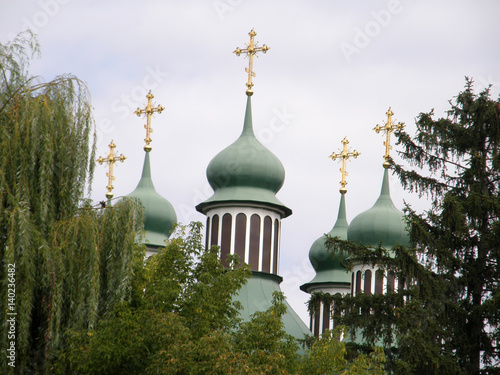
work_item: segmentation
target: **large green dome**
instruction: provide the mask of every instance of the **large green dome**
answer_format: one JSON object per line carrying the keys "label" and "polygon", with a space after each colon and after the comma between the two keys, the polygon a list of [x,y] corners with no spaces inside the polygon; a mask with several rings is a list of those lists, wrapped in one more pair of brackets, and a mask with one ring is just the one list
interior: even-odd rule
{"label": "large green dome", "polygon": [[380,242],[384,248],[390,249],[398,244],[405,245],[409,245],[409,238],[403,213],[395,207],[390,196],[388,170],[385,169],[380,196],[374,205],[368,210],[360,214],[354,218],[348,228],[347,235],[349,240],[366,245],[377,246]]}
{"label": "large green dome", "polygon": [[146,152],[141,179],[136,188],[128,197],[138,199],[144,207],[145,213],[145,244],[149,246],[160,247],[165,247],[165,241],[169,238],[173,226],[177,221],[176,213],[171,203],[166,199],[156,192],[151,178],[150,161],[149,152]]}
{"label": "large green dome", "polygon": [[[316,272],[316,276],[308,283],[301,286],[301,290],[305,291],[315,284],[336,283],[351,283],[350,275],[342,265],[342,254],[334,254],[326,248],[326,237],[324,234],[314,242],[311,247],[309,253],[309,258],[312,265]],[[332,237],[338,237],[342,240],[347,240],[348,223],[346,219],[345,199],[345,195],[341,194],[339,209],[337,220],[334,226],[327,234]]]}
{"label": "large green dome", "polygon": [[202,213],[206,212],[205,208],[213,203],[232,202],[230,203],[247,202],[264,203],[273,206],[283,212],[285,217],[291,215],[291,210],[282,204],[275,196],[284,183],[285,173],[284,167],[277,157],[257,140],[253,131],[251,108],[251,99],[248,95],[243,130],[239,138],[232,144],[215,156],[207,167],[207,178],[214,191],[214,195],[206,201],[195,207]]}

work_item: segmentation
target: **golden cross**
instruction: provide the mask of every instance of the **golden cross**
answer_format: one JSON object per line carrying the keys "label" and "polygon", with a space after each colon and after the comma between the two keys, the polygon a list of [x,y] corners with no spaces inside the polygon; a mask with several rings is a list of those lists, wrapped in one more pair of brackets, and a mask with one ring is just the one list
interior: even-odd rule
{"label": "golden cross", "polygon": [[118,161],[122,162],[128,158],[123,155],[116,156],[113,150],[117,147],[112,140],[109,145],[110,151],[109,155],[103,158],[102,156],[97,159],[97,162],[102,165],[103,163],[107,163],[109,167],[109,171],[106,174],[108,181],[106,197],[110,200],[113,196],[112,192],[113,188],[112,181],[116,179],[113,175],[113,165]]}
{"label": "golden cross", "polygon": [[392,120],[392,116],[395,114],[391,110],[390,106],[389,109],[386,113],[387,117],[387,122],[382,126],[378,125],[373,129],[378,133],[382,131],[386,133],[386,141],[383,142],[386,147],[386,149],[384,157],[385,161],[384,161],[383,165],[386,169],[390,167],[390,151],[392,147],[390,143],[390,137],[391,133],[395,130],[400,130],[404,128],[405,124],[400,122],[396,124]]}
{"label": "golden cross", "polygon": [[151,140],[152,142],[151,135],[153,131],[151,127],[151,117],[154,112],[161,113],[165,108],[159,105],[155,109],[152,104],[152,100],[154,97],[150,90],[146,97],[148,100],[147,106],[143,110],[139,108],[133,113],[140,117],[142,114],[146,114],[147,122],[144,126],[146,130],[146,136],[145,140],[146,144],[143,149],[147,152],[151,151],[152,147],[150,146]]}
{"label": "golden cross", "polygon": [[340,184],[341,185],[340,192],[341,194],[345,194],[347,191],[346,187],[347,183],[346,178],[348,175],[346,168],[346,164],[347,160],[351,157],[357,158],[361,154],[355,150],[352,152],[348,150],[347,145],[349,142],[346,137],[341,141],[343,145],[341,150],[339,149],[339,154],[333,153],[329,156],[334,161],[338,158],[342,160],[342,165],[340,170],[342,177]]}
{"label": "golden cross", "polygon": [[271,48],[264,44],[261,48],[257,46],[258,42],[256,44],[254,41],[254,37],[257,35],[253,28],[249,33],[250,37],[250,42],[245,49],[240,49],[238,46],[234,52],[238,57],[243,53],[247,55],[249,59],[249,67],[244,69],[248,74],[248,81],[246,84],[247,88],[246,95],[250,97],[253,93],[252,88],[254,84],[252,82],[252,77],[255,77],[256,75],[253,71],[253,56],[257,54],[257,52],[261,52],[265,53]]}

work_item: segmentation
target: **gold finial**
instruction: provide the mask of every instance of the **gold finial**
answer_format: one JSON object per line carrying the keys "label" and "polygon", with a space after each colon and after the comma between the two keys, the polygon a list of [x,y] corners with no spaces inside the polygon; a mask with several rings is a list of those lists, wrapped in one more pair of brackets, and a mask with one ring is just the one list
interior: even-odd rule
{"label": "gold finial", "polygon": [[112,192],[113,188],[112,181],[116,179],[113,175],[113,165],[118,161],[122,162],[128,158],[123,155],[116,156],[113,150],[117,147],[112,140],[109,145],[110,151],[109,155],[103,158],[102,156],[97,159],[97,162],[102,165],[103,163],[107,163],[109,167],[109,171],[106,174],[108,181],[106,197],[110,200],[113,196]]}
{"label": "gold finial", "polygon": [[386,148],[383,165],[386,169],[390,167],[390,151],[392,147],[390,143],[390,137],[391,133],[395,130],[400,130],[404,128],[405,124],[401,122],[396,124],[392,121],[392,117],[394,114],[389,106],[389,110],[386,112],[387,118],[387,122],[382,126],[378,125],[373,129],[378,133],[382,131],[386,133],[386,141],[383,142]]}
{"label": "gold finial", "polygon": [[245,49],[240,49],[238,46],[234,52],[238,57],[242,53],[247,55],[249,59],[249,67],[244,69],[248,74],[248,81],[246,84],[247,88],[246,95],[250,97],[253,93],[252,88],[254,84],[252,82],[252,77],[255,77],[256,75],[253,71],[253,56],[257,54],[257,52],[261,52],[265,53],[271,48],[264,44],[261,48],[257,46],[258,42],[256,44],[254,41],[254,37],[257,35],[253,28],[249,33],[250,37],[250,42]]}
{"label": "gold finial", "polygon": [[346,187],[347,183],[346,178],[348,175],[346,168],[346,162],[352,157],[356,158],[361,154],[355,150],[351,152],[348,150],[347,145],[349,142],[345,136],[344,139],[341,141],[343,145],[342,149],[339,149],[339,154],[333,153],[329,156],[334,161],[338,158],[342,160],[342,165],[340,170],[342,177],[340,184],[341,186],[340,190],[339,190],[341,194],[345,194],[347,191]]}
{"label": "gold finial", "polygon": [[152,100],[154,97],[150,90],[146,98],[148,99],[148,103],[144,109],[137,108],[137,110],[133,113],[140,117],[142,114],[146,114],[147,122],[144,126],[146,130],[146,136],[145,140],[146,144],[143,149],[147,152],[150,152],[152,148],[150,144],[152,140],[151,137],[151,133],[154,131],[151,127],[151,117],[154,112],[161,113],[165,108],[159,105],[155,109],[152,104]]}

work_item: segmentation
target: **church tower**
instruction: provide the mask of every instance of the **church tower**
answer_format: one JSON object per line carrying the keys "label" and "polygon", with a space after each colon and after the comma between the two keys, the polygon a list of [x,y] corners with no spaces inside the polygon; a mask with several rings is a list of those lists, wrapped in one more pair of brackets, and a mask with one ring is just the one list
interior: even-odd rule
{"label": "church tower", "polygon": [[144,145],[145,156],[141,178],[135,190],[130,193],[127,197],[138,199],[142,204],[144,208],[145,224],[145,232],[144,243],[147,247],[146,256],[148,257],[159,252],[161,248],[165,246],[165,242],[169,237],[174,225],[177,221],[176,213],[171,203],[166,199],[157,193],[152,180],[150,162],[150,153],[152,149],[150,144],[152,140],[151,137],[152,130],[151,125],[151,118],[154,112],[161,113],[164,108],[160,106],[153,107],[152,100],[154,97],[150,91],[147,96],[148,102],[147,106],[143,109],[137,109],[134,113],[139,116],[146,115],[146,122],[145,126],[146,132],[145,147]]}
{"label": "church tower", "polygon": [[[247,321],[254,312],[267,310],[271,305],[273,291],[279,291],[282,278],[278,275],[279,269],[281,220],[293,212],[276,198],[276,194],[284,184],[285,172],[283,166],[278,158],[258,141],[253,130],[251,99],[253,92],[253,57],[259,52],[266,52],[270,49],[265,44],[260,48],[254,40],[256,34],[253,29],[250,33],[250,42],[246,49],[236,48],[235,55],[245,54],[249,57],[246,107],[242,133],[236,141],[214,157],[207,167],[207,178],[214,191],[213,196],[196,206],[197,210],[207,216],[206,229],[206,238],[207,246],[215,245],[220,247],[222,262],[227,264],[227,255],[232,254],[238,255],[241,262],[249,263],[252,271],[252,277],[235,298],[240,301],[243,307],[241,318]],[[311,332],[287,303],[287,312],[283,318],[285,329],[289,334],[301,339]]]}
{"label": "church tower", "polygon": [[[310,248],[309,257],[311,263],[317,275],[309,282],[300,287],[302,291],[311,294],[315,292],[327,293],[333,295],[339,293],[344,295],[350,292],[351,280],[350,275],[343,265],[342,261],[346,254],[332,254],[326,245],[326,237],[323,235],[314,242]],[[346,210],[345,195],[347,191],[346,187],[347,183],[346,178],[348,174],[346,168],[347,161],[352,157],[356,158],[361,154],[356,151],[350,152],[346,146],[349,142],[346,137],[342,141],[343,146],[339,153],[333,153],[329,156],[334,160],[339,159],[342,163],[340,170],[342,177],[340,184],[340,200],[338,213],[336,222],[332,229],[325,235],[332,237],[338,237],[342,240],[347,240],[348,223],[346,217]],[[331,317],[330,306],[321,301],[315,308],[310,317],[310,329],[317,338],[328,329],[334,329],[334,323]]]}
{"label": "church tower", "polygon": [[[390,194],[388,170],[390,166],[390,151],[392,147],[390,143],[390,136],[393,131],[404,127],[403,123],[394,124],[392,120],[393,113],[389,107],[387,114],[387,121],[383,126],[377,125],[374,129],[377,133],[385,131],[386,139],[384,143],[386,147],[385,160],[383,164],[384,170],[380,195],[374,205],[368,210],[355,217],[349,226],[347,233],[348,240],[368,246],[377,246],[381,244],[387,251],[398,245],[409,245],[409,238],[403,213],[397,209],[392,201]],[[352,269],[351,284],[351,295],[355,296],[360,293],[373,294],[381,294],[394,290],[396,281],[394,276],[385,272],[376,265],[355,264]]]}

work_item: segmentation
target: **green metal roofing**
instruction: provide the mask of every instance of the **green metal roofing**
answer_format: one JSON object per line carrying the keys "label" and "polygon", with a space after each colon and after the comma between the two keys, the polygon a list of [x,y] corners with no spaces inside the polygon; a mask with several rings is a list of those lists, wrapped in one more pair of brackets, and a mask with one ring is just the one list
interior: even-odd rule
{"label": "green metal roofing", "polygon": [[[243,309],[240,312],[240,317],[245,321],[249,321],[252,314],[258,311],[265,311],[271,307],[273,298],[273,291],[281,292],[280,285],[282,278],[276,275],[254,271],[251,278],[242,287],[234,299],[242,304]],[[297,339],[303,339],[307,335],[313,335],[306,325],[292,308],[285,300],[287,310],[283,317],[283,322],[285,331]]]}
{"label": "green metal roofing", "polygon": [[146,152],[141,179],[136,188],[128,197],[140,200],[145,210],[145,235],[144,244],[156,247],[164,247],[167,240],[174,225],[177,221],[175,210],[170,202],[156,192],[151,178],[150,159],[149,152]]}
{"label": "green metal roofing", "polygon": [[278,200],[275,195],[283,185],[285,177],[285,172],[282,164],[279,159],[256,139],[253,129],[251,107],[251,97],[248,96],[243,130],[239,138],[232,144],[215,156],[207,167],[207,178],[214,191],[214,195],[204,202],[195,207],[200,212],[205,213],[207,208],[213,204],[220,203],[254,202],[269,205],[283,212],[285,218],[293,212]]}
{"label": "green metal roofing", "polygon": [[390,196],[389,185],[388,169],[385,168],[380,196],[374,205],[368,210],[360,214],[354,218],[349,226],[347,233],[349,240],[367,245],[377,246],[380,242],[385,248],[389,249],[398,244],[405,245],[409,245],[409,238],[403,213],[395,207]]}
{"label": "green metal roofing", "polygon": [[[342,265],[342,254],[333,254],[326,248],[326,236],[322,236],[313,243],[309,252],[309,258],[312,265],[316,272],[316,276],[308,283],[301,285],[301,290],[306,291],[312,286],[316,284],[321,284],[346,285],[351,283],[351,279],[350,275]],[[341,194],[340,202],[337,220],[333,228],[326,234],[332,237],[338,237],[342,240],[347,240],[347,234],[348,224],[346,219],[345,194]]]}

